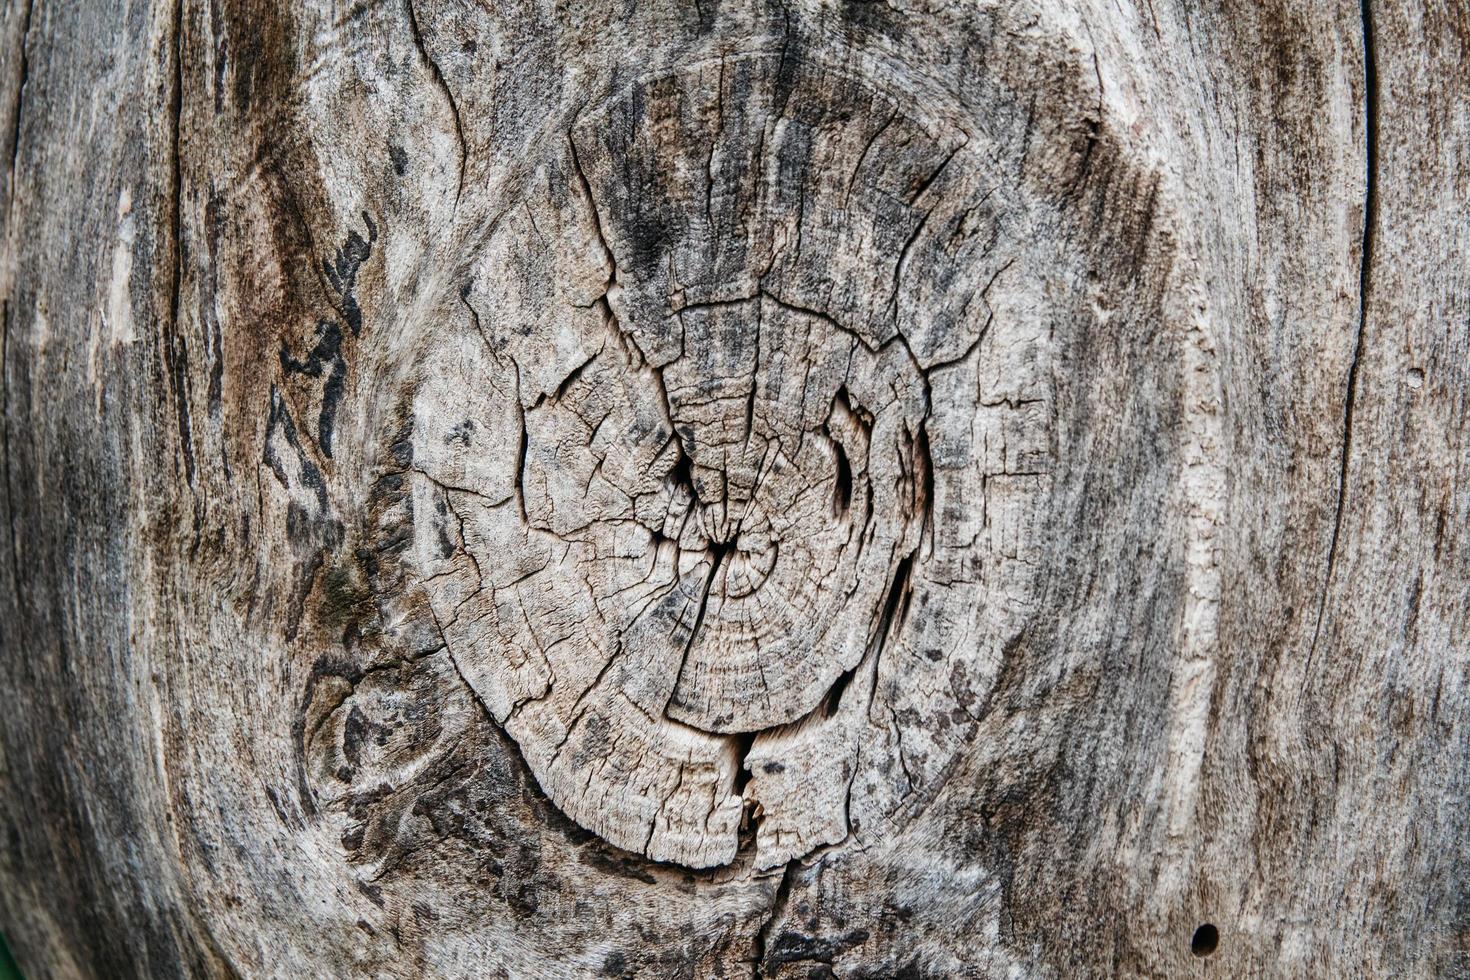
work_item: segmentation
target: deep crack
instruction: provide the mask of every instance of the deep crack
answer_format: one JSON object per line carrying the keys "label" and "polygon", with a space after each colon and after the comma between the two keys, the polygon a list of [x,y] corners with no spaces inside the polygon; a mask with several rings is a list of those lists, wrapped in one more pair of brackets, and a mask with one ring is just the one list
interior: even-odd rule
{"label": "deep crack", "polygon": [[765,964],[769,948],[770,933],[776,921],[784,912],[789,900],[795,871],[799,865],[799,859],[793,857],[785,866],[770,909],[756,936],[752,978],[758,980],[765,977]]}

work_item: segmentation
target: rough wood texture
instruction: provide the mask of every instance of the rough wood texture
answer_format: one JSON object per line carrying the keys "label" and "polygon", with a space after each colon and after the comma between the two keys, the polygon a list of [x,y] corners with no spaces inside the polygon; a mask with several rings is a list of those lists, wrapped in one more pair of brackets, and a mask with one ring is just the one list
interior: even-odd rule
{"label": "rough wood texture", "polygon": [[21,0],[0,21],[0,131],[11,137],[3,220],[4,540],[0,600],[8,706],[0,715],[0,924],[30,976],[664,976],[669,977],[1461,976],[1470,974],[1470,224],[1470,14],[1462,7],[1271,3],[1220,9],[1168,2],[534,4],[433,0],[291,4]]}

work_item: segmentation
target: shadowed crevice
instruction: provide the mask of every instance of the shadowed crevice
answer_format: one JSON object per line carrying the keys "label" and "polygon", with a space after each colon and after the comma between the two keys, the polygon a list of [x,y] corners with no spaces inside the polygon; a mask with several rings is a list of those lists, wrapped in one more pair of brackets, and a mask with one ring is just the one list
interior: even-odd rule
{"label": "shadowed crevice", "polygon": [[1352,357],[1348,369],[1344,401],[1341,446],[1334,517],[1325,570],[1311,642],[1303,670],[1302,685],[1304,689],[1308,682],[1319,639],[1329,593],[1335,574],[1348,482],[1359,367],[1364,348],[1371,269],[1378,221],[1377,195],[1379,91],[1378,87],[1374,24],[1370,0],[1361,0],[1361,15],[1364,65],[1365,157],[1365,199],[1360,254],[1358,320]]}

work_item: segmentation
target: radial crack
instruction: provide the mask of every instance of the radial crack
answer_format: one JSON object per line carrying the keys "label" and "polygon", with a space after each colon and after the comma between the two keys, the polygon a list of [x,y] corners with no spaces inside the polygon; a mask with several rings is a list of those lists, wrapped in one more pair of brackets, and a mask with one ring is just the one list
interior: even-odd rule
{"label": "radial crack", "polygon": [[711,543],[711,562],[710,569],[703,583],[700,599],[695,618],[682,649],[680,665],[664,709],[665,716],[677,690],[687,662],[690,651],[703,623],[712,586],[726,556],[733,546],[730,542]]}

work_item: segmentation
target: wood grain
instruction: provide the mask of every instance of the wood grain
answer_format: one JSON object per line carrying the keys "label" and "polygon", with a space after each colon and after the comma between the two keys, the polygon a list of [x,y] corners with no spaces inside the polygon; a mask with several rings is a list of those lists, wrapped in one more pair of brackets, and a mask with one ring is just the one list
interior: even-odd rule
{"label": "wood grain", "polygon": [[4,542],[0,619],[9,696],[0,718],[0,924],[28,976],[925,977],[1460,976],[1470,972],[1469,401],[1470,16],[1456,6],[818,2],[559,4],[416,0],[295,4],[18,0],[0,18],[0,132],[9,135],[2,227]]}

